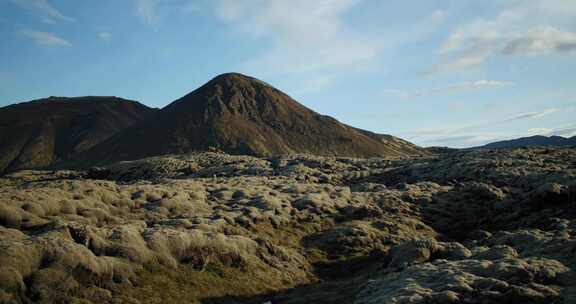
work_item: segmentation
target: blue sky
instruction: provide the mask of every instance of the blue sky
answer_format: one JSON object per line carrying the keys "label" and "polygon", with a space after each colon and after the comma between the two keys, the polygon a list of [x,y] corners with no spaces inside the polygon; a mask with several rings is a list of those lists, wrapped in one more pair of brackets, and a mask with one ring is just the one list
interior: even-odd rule
{"label": "blue sky", "polygon": [[99,0],[0,0],[0,106],[50,96],[114,95],[139,101],[150,106],[161,107],[193,90],[218,74],[231,71],[244,73],[261,79],[279,88],[315,111],[332,116],[351,125],[377,132],[396,135],[425,146],[439,145],[457,147],[473,146],[497,140],[538,134],[576,136],[576,0],[402,0]]}

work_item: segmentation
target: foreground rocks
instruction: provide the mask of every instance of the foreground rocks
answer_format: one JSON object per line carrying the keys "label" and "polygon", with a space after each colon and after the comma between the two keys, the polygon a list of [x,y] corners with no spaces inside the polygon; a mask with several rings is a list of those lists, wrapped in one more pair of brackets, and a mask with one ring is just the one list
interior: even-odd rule
{"label": "foreground rocks", "polygon": [[120,163],[83,172],[69,171],[23,171],[0,177],[0,303],[266,303],[472,303],[576,303],[576,149],[519,149],[515,150],[448,153],[440,156],[412,159],[366,159],[299,156],[260,158],[212,153],[159,157]]}

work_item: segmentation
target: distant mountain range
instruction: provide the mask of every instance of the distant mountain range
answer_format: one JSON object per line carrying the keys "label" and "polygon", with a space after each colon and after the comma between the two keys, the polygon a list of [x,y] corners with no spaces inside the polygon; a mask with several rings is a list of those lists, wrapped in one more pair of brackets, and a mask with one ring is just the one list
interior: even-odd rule
{"label": "distant mountain range", "polygon": [[146,119],[157,110],[148,107],[137,102],[115,97],[82,97],[76,98],[50,97],[0,108],[0,172],[31,168],[43,168],[68,159],[93,147],[137,122]]}
{"label": "distant mountain range", "polygon": [[490,149],[513,148],[531,146],[576,146],[576,136],[569,138],[558,136],[551,136],[549,137],[545,136],[538,135],[534,136],[526,137],[516,139],[501,141],[488,144],[483,146],[477,147],[474,149]]}
{"label": "distant mountain range", "polygon": [[198,89],[177,100],[160,110],[152,109],[136,102],[112,97],[51,98],[0,108],[0,171],[27,168],[42,168],[57,164],[65,166],[88,166],[123,160],[131,160],[155,155],[176,154],[215,149],[232,154],[243,154],[265,156],[284,154],[305,153],[318,155],[363,157],[386,156],[425,155],[427,151],[404,140],[388,135],[378,134],[348,126],[331,117],[319,114],[300,104],[284,93],[260,80],[237,73],[228,73],[216,77]]}

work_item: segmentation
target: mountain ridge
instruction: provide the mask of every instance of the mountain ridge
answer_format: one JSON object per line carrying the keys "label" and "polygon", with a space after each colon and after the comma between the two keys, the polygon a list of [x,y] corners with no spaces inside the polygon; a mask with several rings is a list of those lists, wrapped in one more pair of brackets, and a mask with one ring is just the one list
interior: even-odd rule
{"label": "mountain ridge", "polygon": [[305,153],[328,156],[356,156],[361,157],[384,156],[395,156],[427,154],[424,150],[412,144],[388,135],[382,135],[348,126],[331,117],[315,112],[264,81],[238,73],[226,73],[217,76],[195,90],[174,101],[159,111],[153,119],[137,124],[118,134],[79,157],[75,165],[91,163],[91,159],[107,162],[136,159],[152,156],[170,154],[177,154],[216,149],[232,154],[241,154],[263,156],[286,154]]}
{"label": "mountain ridge", "polygon": [[511,148],[531,146],[572,146],[576,145],[576,136],[570,137],[570,138],[559,136],[551,136],[536,135],[532,136],[524,137],[514,139],[495,142],[491,143],[482,146],[471,148],[474,149],[494,149]]}
{"label": "mountain ridge", "polygon": [[0,172],[36,168],[44,168],[69,158],[73,155],[87,150],[106,139],[156,111],[138,102],[117,97],[106,96],[58,97],[51,97],[14,104],[0,108]]}

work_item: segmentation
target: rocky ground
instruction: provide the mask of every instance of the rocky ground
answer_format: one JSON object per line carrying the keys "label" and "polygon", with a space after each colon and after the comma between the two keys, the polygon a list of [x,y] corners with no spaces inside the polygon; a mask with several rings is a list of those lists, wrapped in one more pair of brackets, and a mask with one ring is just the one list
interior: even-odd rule
{"label": "rocky ground", "polygon": [[576,303],[576,149],[532,149],[497,151],[468,151],[411,159],[367,159],[302,156],[260,158],[212,153],[143,159],[85,171],[23,171],[0,177],[0,303],[425,303]]}

